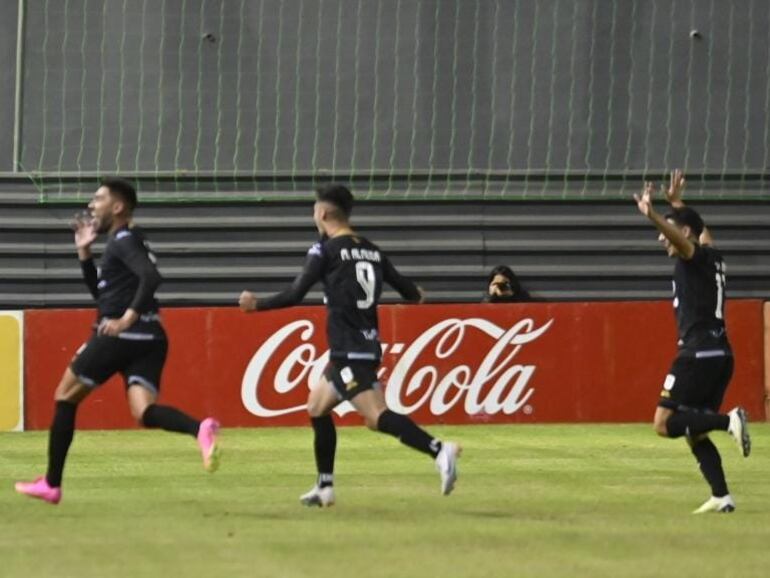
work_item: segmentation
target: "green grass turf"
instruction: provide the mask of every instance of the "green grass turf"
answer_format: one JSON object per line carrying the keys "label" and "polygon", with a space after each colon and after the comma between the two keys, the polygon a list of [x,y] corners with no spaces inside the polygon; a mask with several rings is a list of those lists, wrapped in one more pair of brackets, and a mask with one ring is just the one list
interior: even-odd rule
{"label": "green grass turf", "polygon": [[464,447],[458,485],[452,497],[440,496],[438,477],[429,459],[398,444],[396,440],[358,428],[339,429],[335,507],[326,510],[301,508],[296,498],[314,482],[312,435],[308,428],[225,430],[222,439],[224,454],[221,470],[212,475],[203,472],[193,439],[157,431],[78,432],[65,474],[65,494],[61,505],[55,507],[14,494],[12,481],[34,477],[45,469],[46,433],[0,434],[0,577],[118,577],[157,576],[172,578],[258,576],[301,577],[632,576],[766,576],[770,534],[770,425],[753,424],[754,454],[745,461],[726,434],[714,433],[739,510],[733,514],[694,516],[689,513],[710,495],[684,442],[658,439],[648,425],[484,426],[430,428],[442,437],[460,440]]}

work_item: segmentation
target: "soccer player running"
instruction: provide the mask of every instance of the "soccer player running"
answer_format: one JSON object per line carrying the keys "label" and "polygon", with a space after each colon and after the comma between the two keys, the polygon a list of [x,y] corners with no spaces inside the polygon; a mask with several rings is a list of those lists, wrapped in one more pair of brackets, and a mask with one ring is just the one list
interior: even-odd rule
{"label": "soccer player running", "polygon": [[349,222],[354,197],[345,186],[331,184],[317,191],[313,217],[322,239],[309,249],[303,270],[288,289],[271,297],[258,300],[253,293],[245,291],[240,295],[239,306],[245,313],[298,305],[315,282],[322,281],[328,310],[327,337],[330,349],[330,360],[320,381],[309,393],[307,408],[314,432],[314,449],[318,475],[316,485],[299,499],[306,506],[331,506],[335,502],[333,473],[336,447],[336,430],[330,411],[347,399],[363,417],[368,428],[393,435],[406,445],[432,457],[441,476],[441,491],[446,496],[452,491],[457,477],[456,462],[461,450],[457,443],[439,441],[420,428],[408,417],[388,410],[377,374],[381,359],[377,311],[384,281],[396,289],[405,300],[421,303],[424,294],[413,282],[399,274],[387,257],[376,245],[353,231]]}
{"label": "soccer player running", "polygon": [[[18,482],[15,486],[17,492],[55,504],[60,501],[63,470],[73,436],[78,405],[97,387],[119,371],[125,379],[127,400],[133,417],[143,426],[187,434],[197,438],[206,471],[217,470],[219,456],[217,442],[219,423],[211,417],[200,422],[172,407],[157,404],[161,375],[167,352],[167,338],[160,320],[158,303],[154,295],[162,280],[150,251],[140,230],[131,226],[132,215],[138,201],[134,186],[122,179],[105,179],[88,205],[90,214],[80,215],[73,224],[77,251],[86,284],[97,303],[98,319],[91,339],[81,347],[65,371],[55,392],[55,412],[49,435],[48,466],[46,475],[31,482]],[[99,267],[95,266],[90,246],[102,232],[109,235]]]}
{"label": "soccer player running", "polygon": [[685,437],[711,490],[711,497],[693,513],[699,514],[709,512],[731,512],[735,510],[735,503],[728,490],[719,452],[707,435],[714,430],[726,431],[735,439],[743,456],[748,457],[751,447],[745,410],[738,406],[725,415],[718,412],[733,371],[733,357],[724,322],[725,264],[719,252],[701,241],[711,242],[710,236],[703,237],[704,224],[699,214],[680,201],[684,182],[681,172],[677,171],[671,176],[671,185],[666,195],[672,205],[671,211],[663,217],[653,209],[652,198],[656,187],[648,181],[641,195],[634,195],[639,211],[653,223],[660,233],[658,239],[664,246],[669,257],[674,258],[674,305],[679,337],[679,351],[664,382],[654,419],[654,429],[660,436],[672,438]]}

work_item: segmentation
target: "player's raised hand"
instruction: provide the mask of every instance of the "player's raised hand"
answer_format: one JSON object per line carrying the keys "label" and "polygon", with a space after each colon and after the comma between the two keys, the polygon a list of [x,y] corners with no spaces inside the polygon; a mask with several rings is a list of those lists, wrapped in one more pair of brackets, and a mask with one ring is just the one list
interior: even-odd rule
{"label": "player's raised hand", "polygon": [[257,305],[257,300],[256,296],[252,293],[248,291],[243,291],[239,297],[239,306],[242,311],[248,313],[256,311]]}
{"label": "player's raised hand", "polygon": [[682,172],[679,168],[671,172],[669,187],[666,189],[663,185],[661,188],[668,202],[674,207],[680,207],[685,205],[682,200],[686,182]]}
{"label": "player's raised hand", "polygon": [[649,218],[652,211],[652,199],[655,189],[654,183],[647,181],[641,195],[634,194],[634,198],[637,204],[639,210],[644,216]]}
{"label": "player's raised hand", "polygon": [[74,234],[75,244],[77,249],[88,249],[96,239],[97,235],[94,225],[93,219],[86,210],[75,215],[71,224]]}

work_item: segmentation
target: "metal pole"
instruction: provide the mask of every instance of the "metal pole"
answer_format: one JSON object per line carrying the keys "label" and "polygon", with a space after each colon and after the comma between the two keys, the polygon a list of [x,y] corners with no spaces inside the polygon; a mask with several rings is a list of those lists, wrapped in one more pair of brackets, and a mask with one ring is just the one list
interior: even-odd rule
{"label": "metal pole", "polygon": [[13,141],[13,173],[22,172],[21,160],[22,130],[23,64],[24,32],[25,10],[25,0],[18,0],[17,32],[16,55],[15,94],[14,128]]}

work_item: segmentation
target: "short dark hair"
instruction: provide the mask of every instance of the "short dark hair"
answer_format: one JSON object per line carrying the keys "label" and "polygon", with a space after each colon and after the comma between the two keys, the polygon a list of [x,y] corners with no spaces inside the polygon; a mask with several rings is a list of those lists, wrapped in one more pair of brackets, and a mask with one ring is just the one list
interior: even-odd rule
{"label": "short dark hair", "polygon": [[349,218],[352,212],[354,198],[350,190],[346,187],[342,185],[332,183],[321,188],[316,191],[316,197],[318,201],[329,203],[341,211],[345,218]]}
{"label": "short dark hair", "polygon": [[124,179],[115,177],[108,177],[101,180],[100,184],[110,190],[110,193],[120,198],[128,207],[129,213],[132,213],[138,204],[137,194],[133,185],[128,181]]}
{"label": "short dark hair", "polygon": [[703,220],[695,210],[689,207],[679,207],[677,208],[673,208],[663,217],[666,219],[672,221],[680,227],[687,226],[690,228],[695,237],[699,237],[703,231],[705,225]]}

